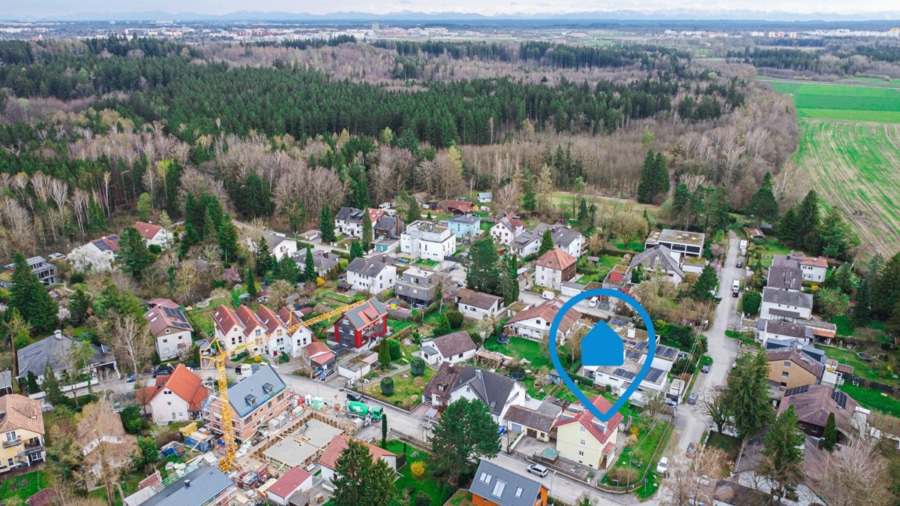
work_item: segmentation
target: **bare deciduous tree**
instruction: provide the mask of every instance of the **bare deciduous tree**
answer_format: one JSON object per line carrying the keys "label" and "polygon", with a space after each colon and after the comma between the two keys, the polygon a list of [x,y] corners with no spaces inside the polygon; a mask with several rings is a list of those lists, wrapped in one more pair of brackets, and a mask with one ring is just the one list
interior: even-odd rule
{"label": "bare deciduous tree", "polygon": [[826,453],[824,465],[810,476],[816,486],[815,490],[830,506],[884,506],[895,503],[890,486],[890,478],[886,461],[876,450],[873,442],[857,438],[851,441],[849,445],[841,446],[833,453]]}

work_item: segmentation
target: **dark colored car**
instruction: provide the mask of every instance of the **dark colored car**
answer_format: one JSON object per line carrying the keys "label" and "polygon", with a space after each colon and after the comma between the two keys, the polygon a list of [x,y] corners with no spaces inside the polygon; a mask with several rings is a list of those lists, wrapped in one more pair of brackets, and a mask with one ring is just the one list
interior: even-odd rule
{"label": "dark colored car", "polygon": [[743,262],[739,260],[736,265],[737,268],[741,268],[743,266]]}
{"label": "dark colored car", "polygon": [[358,402],[362,402],[363,398],[361,394],[354,392],[348,392],[346,398],[350,401]]}
{"label": "dark colored car", "polygon": [[708,373],[710,369],[710,365],[708,364],[704,364],[701,368],[701,372],[704,373]]}

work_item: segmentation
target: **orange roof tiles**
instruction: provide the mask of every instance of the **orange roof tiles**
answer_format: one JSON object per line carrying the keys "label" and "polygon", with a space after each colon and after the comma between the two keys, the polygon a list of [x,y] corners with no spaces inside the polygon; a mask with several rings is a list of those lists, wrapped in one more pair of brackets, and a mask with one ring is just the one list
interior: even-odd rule
{"label": "orange roof tiles", "polygon": [[557,270],[564,270],[577,262],[576,258],[559,248],[555,248],[547,252],[538,259],[536,263],[536,266]]}
{"label": "orange roof tiles", "polygon": [[[593,435],[596,440],[602,444],[606,442],[623,419],[622,413],[616,413],[606,424],[606,430],[604,431],[594,423],[595,419],[594,415],[580,404],[577,403],[570,406],[562,415],[564,417],[568,414],[573,414],[577,412],[576,416],[558,421],[556,425],[558,427],[573,423],[579,423],[585,427],[589,433]],[[611,403],[601,396],[597,396],[591,399],[592,404],[603,412],[607,412],[611,408]],[[583,409],[578,412],[579,408]]]}
{"label": "orange roof tiles", "polygon": [[4,412],[5,416],[0,421],[0,433],[4,433],[16,430],[21,429],[40,434],[45,433],[40,401],[16,394],[10,394],[0,397],[0,411]]}
{"label": "orange roof tiles", "polygon": [[144,222],[138,221],[134,223],[134,226],[143,238],[147,240],[152,240],[159,232],[162,228],[162,226]]}
{"label": "orange roof tiles", "polygon": [[349,441],[352,440],[363,444],[367,446],[374,460],[386,456],[396,456],[396,454],[380,448],[358,439],[346,435],[340,434],[333,438],[324,451],[319,461],[320,465],[333,470],[336,469],[336,462],[343,452],[348,446]]}
{"label": "orange roof tiles", "polygon": [[180,398],[189,403],[189,410],[196,411],[200,410],[203,402],[209,395],[209,390],[202,385],[202,380],[182,364],[180,363],[170,376],[162,375],[157,377],[155,386],[145,388],[138,391],[138,401],[144,403],[149,403],[160,392],[167,388]]}

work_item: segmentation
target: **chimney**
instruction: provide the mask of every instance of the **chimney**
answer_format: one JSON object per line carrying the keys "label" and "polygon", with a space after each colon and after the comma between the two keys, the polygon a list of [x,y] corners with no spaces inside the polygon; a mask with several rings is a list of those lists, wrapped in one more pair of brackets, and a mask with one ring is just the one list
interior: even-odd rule
{"label": "chimney", "polygon": [[58,340],[62,340],[62,335],[61,330],[58,329],[54,331],[54,337]]}
{"label": "chimney", "polygon": [[633,323],[629,323],[627,330],[627,337],[630,338],[634,338],[635,336],[635,327]]}

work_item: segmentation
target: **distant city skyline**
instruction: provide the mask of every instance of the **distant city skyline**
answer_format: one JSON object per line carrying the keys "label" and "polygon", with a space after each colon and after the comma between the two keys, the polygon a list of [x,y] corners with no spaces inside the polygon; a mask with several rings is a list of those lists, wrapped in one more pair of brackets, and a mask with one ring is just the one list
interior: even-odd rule
{"label": "distant city skyline", "polygon": [[279,0],[257,0],[250,2],[239,0],[132,0],[125,2],[118,0],[34,0],[27,2],[7,2],[0,14],[1,18],[42,19],[70,18],[86,15],[102,15],[102,19],[136,13],[169,13],[174,15],[188,13],[217,16],[243,11],[322,15],[351,12],[379,15],[407,12],[428,14],[447,13],[492,16],[515,15],[538,16],[542,15],[555,16],[569,13],[633,11],[645,15],[664,17],[695,13],[705,18],[721,14],[733,18],[736,14],[751,19],[766,19],[768,14],[825,14],[831,17],[844,15],[856,19],[867,14],[882,14],[889,11],[899,12],[897,5],[883,0],[858,0],[851,2],[832,0],[757,0],[753,2],[738,0],[657,0],[650,2],[635,0],[577,0],[571,1],[537,0],[513,0],[506,2],[475,0],[458,0],[452,3],[434,2],[418,0],[345,0],[339,3]]}

